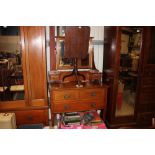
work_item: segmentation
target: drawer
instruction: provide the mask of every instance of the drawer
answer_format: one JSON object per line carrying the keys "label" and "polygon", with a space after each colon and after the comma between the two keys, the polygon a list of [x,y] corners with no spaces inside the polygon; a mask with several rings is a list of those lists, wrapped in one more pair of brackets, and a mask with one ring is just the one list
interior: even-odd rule
{"label": "drawer", "polygon": [[32,124],[36,124],[43,123],[44,125],[48,125],[48,110],[26,110],[22,111],[17,111],[15,112],[16,116],[16,119],[17,125]]}
{"label": "drawer", "polygon": [[104,89],[88,89],[83,91],[82,90],[79,94],[81,95],[79,95],[80,99],[99,99],[104,100],[105,94],[105,93]]}
{"label": "drawer", "polygon": [[55,113],[60,112],[64,112],[79,111],[89,110],[98,109],[103,109],[105,105],[105,103],[100,101],[79,101],[75,102],[62,102],[64,103],[60,102],[56,102],[56,103],[52,105],[53,110]]}
{"label": "drawer", "polygon": [[79,91],[71,90],[67,90],[63,91],[53,91],[53,100],[74,100],[78,99],[78,95],[79,97],[78,92]]}

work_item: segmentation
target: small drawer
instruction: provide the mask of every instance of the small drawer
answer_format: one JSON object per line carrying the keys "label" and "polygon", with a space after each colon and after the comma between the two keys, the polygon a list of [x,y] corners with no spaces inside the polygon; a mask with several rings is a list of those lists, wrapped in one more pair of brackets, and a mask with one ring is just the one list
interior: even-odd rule
{"label": "small drawer", "polygon": [[32,124],[36,124],[43,123],[44,125],[48,125],[48,110],[27,110],[23,111],[17,111],[15,112],[16,116],[16,119],[17,125]]}
{"label": "small drawer", "polygon": [[53,99],[56,100],[76,100],[78,97],[78,91],[74,91],[66,90],[68,91],[64,90],[66,91],[53,91]]}
{"label": "small drawer", "polygon": [[99,99],[104,100],[105,94],[104,90],[102,89],[89,89],[87,90],[81,91],[80,94],[80,99]]}

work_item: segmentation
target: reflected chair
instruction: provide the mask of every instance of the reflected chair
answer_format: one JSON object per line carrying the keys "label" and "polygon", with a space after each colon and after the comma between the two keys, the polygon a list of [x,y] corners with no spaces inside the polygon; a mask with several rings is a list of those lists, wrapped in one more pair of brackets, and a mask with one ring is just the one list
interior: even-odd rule
{"label": "reflected chair", "polygon": [[24,92],[24,88],[23,79],[22,73],[19,74],[19,72],[13,72],[12,75],[9,76],[10,85],[9,89],[11,96],[12,99],[14,100],[18,99],[18,95]]}

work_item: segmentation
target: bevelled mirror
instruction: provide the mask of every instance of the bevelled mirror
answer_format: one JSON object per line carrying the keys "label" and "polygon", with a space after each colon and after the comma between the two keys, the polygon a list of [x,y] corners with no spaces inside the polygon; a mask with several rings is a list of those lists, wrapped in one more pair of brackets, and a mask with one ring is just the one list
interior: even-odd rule
{"label": "bevelled mirror", "polygon": [[23,79],[22,60],[22,53],[20,43],[20,28],[16,26],[0,26],[0,102],[5,101],[11,101],[20,100],[24,100],[24,83]]}

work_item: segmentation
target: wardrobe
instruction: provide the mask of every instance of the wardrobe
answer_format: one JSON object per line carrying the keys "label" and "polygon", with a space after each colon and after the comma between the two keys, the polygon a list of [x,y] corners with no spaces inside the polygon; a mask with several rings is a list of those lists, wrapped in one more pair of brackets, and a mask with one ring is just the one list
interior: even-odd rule
{"label": "wardrobe", "polygon": [[[107,102],[107,112],[106,121],[107,125],[111,128],[131,126],[140,127],[152,126],[155,122],[154,123],[155,113],[155,27],[146,26],[146,27],[131,27],[111,26],[105,26],[104,29],[104,49],[103,72],[103,81],[109,85],[108,97]],[[134,101],[133,112],[129,114],[125,115],[117,115],[117,111],[119,111],[119,103],[124,102],[123,95],[122,91],[126,91],[130,96],[125,97],[128,99],[134,96]],[[137,44],[139,47],[135,46],[132,42],[132,36],[140,32],[141,32],[140,42]],[[137,69],[133,71],[133,60],[130,59],[133,54],[136,53],[138,58]],[[128,40],[127,46],[126,50],[122,50],[122,48],[125,44],[126,40]],[[123,72],[123,75],[127,74],[127,76],[123,76],[123,80],[119,80]],[[126,39],[122,40],[124,34]],[[134,89],[130,89],[132,84]],[[125,58],[124,64],[122,60]],[[127,51],[126,53],[121,52],[123,51]]]}
{"label": "wardrobe", "polygon": [[48,123],[48,110],[47,91],[47,87],[46,66],[46,61],[45,40],[45,27],[41,26],[20,26],[22,27],[17,27],[19,28],[20,36],[20,42],[19,42],[21,54],[21,62],[23,77],[24,97],[23,99],[13,100],[0,101],[0,112],[14,112],[16,115],[16,120],[17,126],[25,124],[36,124],[41,123],[45,125],[49,124]]}

